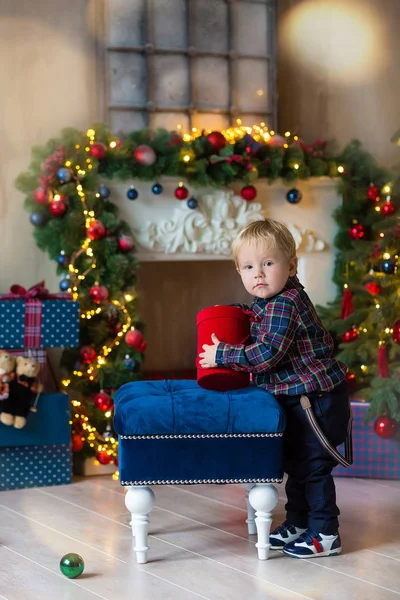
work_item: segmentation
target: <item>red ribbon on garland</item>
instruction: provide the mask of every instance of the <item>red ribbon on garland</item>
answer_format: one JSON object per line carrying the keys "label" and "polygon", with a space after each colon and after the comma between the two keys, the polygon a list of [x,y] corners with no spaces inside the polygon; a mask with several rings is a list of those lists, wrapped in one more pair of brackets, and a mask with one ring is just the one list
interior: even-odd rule
{"label": "red ribbon on garland", "polygon": [[354,312],[353,299],[352,293],[349,288],[345,288],[342,300],[341,317],[342,320],[346,319],[348,316]]}
{"label": "red ribbon on garland", "polygon": [[378,351],[378,376],[384,378],[388,378],[388,360],[386,346],[383,344],[379,346]]}

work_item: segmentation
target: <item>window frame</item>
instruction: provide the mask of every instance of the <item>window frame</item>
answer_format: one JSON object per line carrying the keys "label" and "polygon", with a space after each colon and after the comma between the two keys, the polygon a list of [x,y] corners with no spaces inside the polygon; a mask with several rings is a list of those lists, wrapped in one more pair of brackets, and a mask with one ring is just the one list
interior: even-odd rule
{"label": "window frame", "polygon": [[[97,65],[98,111],[103,121],[110,123],[112,119],[112,113],[119,111],[143,113],[147,127],[152,128],[155,114],[166,113],[175,113],[187,116],[189,128],[193,128],[193,119],[195,114],[210,114],[224,116],[231,127],[237,123],[237,119],[249,114],[259,117],[259,122],[266,122],[271,129],[276,129],[277,123],[277,54],[276,47],[277,13],[276,0],[226,0],[228,19],[227,35],[228,39],[228,49],[224,52],[197,49],[194,45],[195,9],[193,0],[185,0],[186,8],[187,48],[157,48],[153,36],[153,26],[155,4],[154,0],[144,0],[146,43],[141,46],[115,45],[107,43],[107,34],[109,13],[106,0],[95,0],[95,22],[97,45]],[[146,95],[147,101],[143,104],[124,103],[124,104],[111,103],[110,62],[111,53],[141,54],[145,57],[146,87]],[[177,56],[184,56],[188,64],[189,89],[187,105],[167,106],[157,105],[155,101],[156,89],[155,77],[156,71],[154,57],[158,54]],[[235,4],[244,4],[249,3],[266,5],[267,16],[266,31],[268,48],[266,54],[252,55],[242,54],[232,47],[235,28]],[[210,57],[223,58],[228,61],[228,92],[229,96],[228,107],[222,108],[201,107],[196,103],[195,61],[200,57]],[[265,111],[240,109],[238,94],[238,62],[242,59],[261,60],[266,62],[267,76],[267,105]]]}

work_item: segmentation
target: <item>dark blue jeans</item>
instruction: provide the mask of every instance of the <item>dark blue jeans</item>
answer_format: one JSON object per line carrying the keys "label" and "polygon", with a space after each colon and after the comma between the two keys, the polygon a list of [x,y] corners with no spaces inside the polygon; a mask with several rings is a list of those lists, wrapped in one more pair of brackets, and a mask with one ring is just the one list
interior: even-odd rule
{"label": "dark blue jeans", "polygon": [[[300,396],[281,396],[277,397],[284,407],[287,418],[287,425],[284,435],[284,470],[288,476],[286,487],[287,498],[286,509],[288,522],[300,528],[310,527],[318,533],[329,535],[337,533],[339,525],[338,518],[340,512],[336,504],[336,493],[332,470],[338,463],[321,445],[312,429],[300,404]],[[336,447],[345,440],[350,413],[347,383],[343,382],[329,392],[306,394],[311,402],[315,416],[322,430],[332,445]]]}

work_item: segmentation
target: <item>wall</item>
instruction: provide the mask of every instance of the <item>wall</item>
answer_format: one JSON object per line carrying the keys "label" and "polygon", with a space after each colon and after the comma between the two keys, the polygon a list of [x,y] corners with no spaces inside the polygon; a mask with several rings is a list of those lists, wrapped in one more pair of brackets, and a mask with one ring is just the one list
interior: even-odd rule
{"label": "wall", "polygon": [[16,282],[30,286],[43,277],[52,290],[58,290],[58,280],[55,274],[55,265],[37,248],[33,238],[28,213],[23,210],[23,197],[14,187],[15,177],[29,165],[32,145],[44,143],[66,126],[84,128],[96,118],[95,39],[91,36],[93,3],[86,0],[70,0],[66,3],[43,0],[36,2],[29,0],[2,0],[0,4],[0,69],[2,84],[2,92],[0,96],[0,141],[0,236],[3,254],[9,258],[3,260],[0,272],[0,291],[6,291],[11,284]]}
{"label": "wall", "polygon": [[398,67],[398,58],[400,54],[400,40],[397,27],[400,22],[400,2],[396,0],[278,0],[279,12],[279,33],[278,37],[279,55],[278,67],[279,111],[279,131],[295,130],[311,141],[318,139],[336,139],[340,149],[352,138],[360,139],[368,150],[376,156],[378,160],[390,166],[400,162],[398,148],[389,141],[400,125],[399,97],[400,93],[400,73]]}

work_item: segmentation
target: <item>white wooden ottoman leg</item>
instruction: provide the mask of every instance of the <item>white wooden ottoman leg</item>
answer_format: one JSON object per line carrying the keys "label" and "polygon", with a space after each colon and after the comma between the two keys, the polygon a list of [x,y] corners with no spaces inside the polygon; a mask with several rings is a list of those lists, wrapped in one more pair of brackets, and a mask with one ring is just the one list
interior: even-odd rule
{"label": "white wooden ottoman leg", "polygon": [[250,491],[254,486],[256,484],[247,484],[246,495],[246,500],[248,515],[246,522],[248,526],[248,533],[249,535],[253,535],[257,533],[257,530],[255,522],[255,511],[253,507],[251,505],[249,501],[249,495]]}
{"label": "white wooden ottoman leg", "polygon": [[269,537],[272,520],[271,513],[278,503],[278,493],[275,487],[271,484],[257,484],[249,491],[249,501],[251,505],[255,510],[255,520],[258,536],[256,546],[258,550],[258,556],[259,560],[267,560],[269,556],[270,543],[269,542]]}
{"label": "white wooden ottoman leg", "polygon": [[147,562],[147,555],[149,548],[147,544],[149,521],[149,514],[153,508],[155,499],[154,494],[150,487],[146,486],[131,486],[128,490],[125,496],[125,504],[128,510],[131,514],[132,535],[135,536],[135,545],[134,549],[138,563],[143,564]]}

